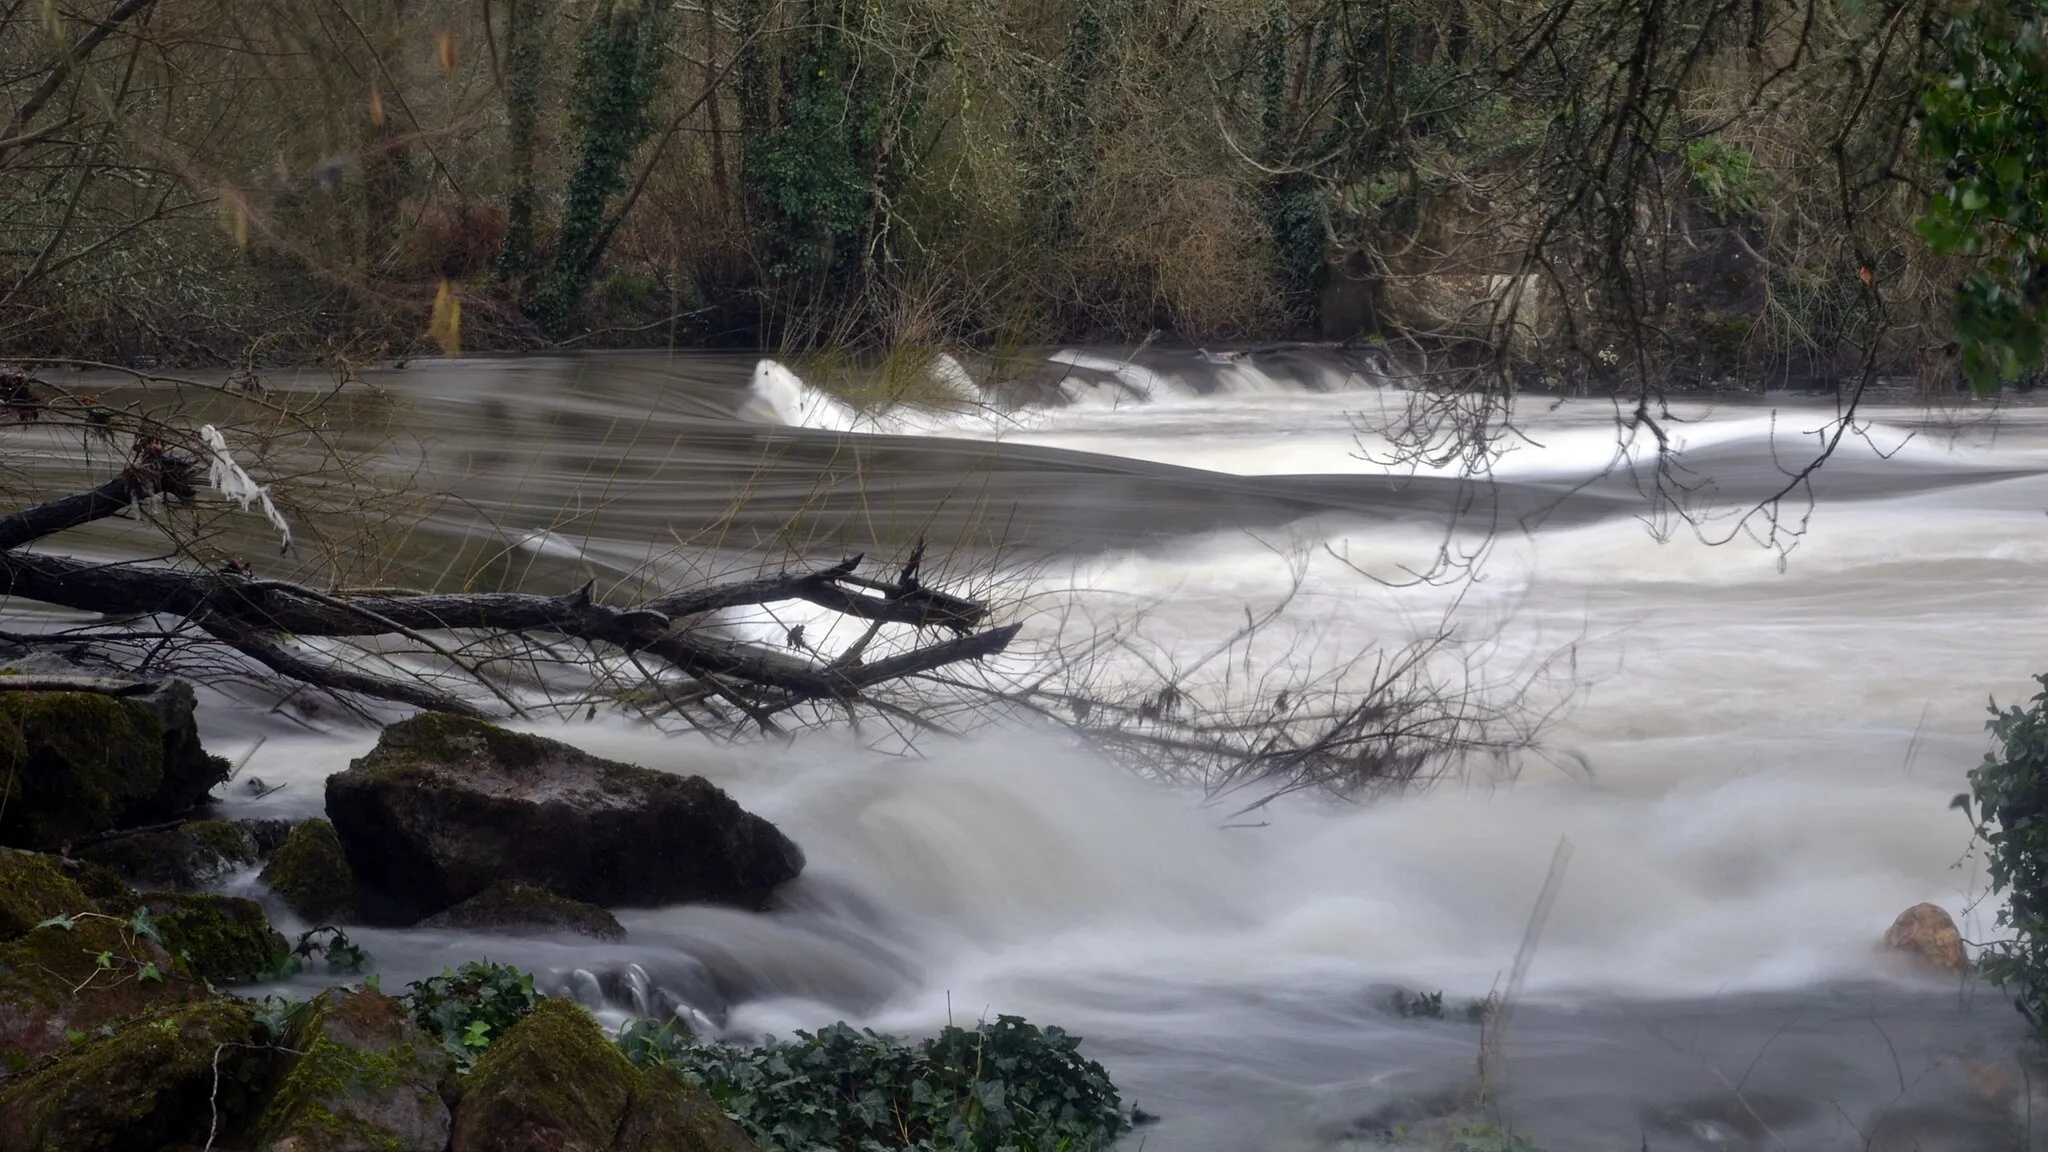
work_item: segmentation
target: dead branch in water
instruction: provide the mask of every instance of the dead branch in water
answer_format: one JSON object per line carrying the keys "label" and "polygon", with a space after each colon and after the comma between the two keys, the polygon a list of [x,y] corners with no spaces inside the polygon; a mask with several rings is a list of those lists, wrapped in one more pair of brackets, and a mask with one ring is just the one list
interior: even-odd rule
{"label": "dead branch in water", "polygon": [[[104,643],[143,633],[186,644],[211,642],[239,653],[280,678],[343,694],[463,714],[527,713],[480,661],[464,655],[491,640],[530,641],[533,650],[564,640],[581,645],[581,660],[594,666],[611,655],[648,657],[705,689],[699,700],[717,697],[766,729],[775,715],[809,701],[853,702],[880,685],[1002,652],[1017,633],[1016,626],[985,628],[988,605],[923,584],[921,545],[893,579],[861,575],[859,555],[826,565],[704,585],[624,606],[602,603],[591,584],[563,596],[512,592],[325,591],[288,581],[263,579],[239,560],[212,571],[196,563],[105,563],[27,549],[50,536],[171,500],[190,504],[207,483],[249,507],[258,502],[282,529],[267,495],[232,461],[211,425],[182,445],[180,431],[149,418],[114,420],[88,404],[65,407],[62,392],[14,373],[6,378],[14,422],[68,424],[108,441],[117,428],[133,437],[128,466],[104,483],[0,517],[0,595],[121,620],[91,637]],[[722,610],[799,600],[871,624],[870,636],[835,656],[802,650],[797,654],[719,636],[701,625]],[[412,641],[440,661],[436,670],[393,676],[364,669],[360,644],[393,636]],[[885,623],[949,636],[874,659],[865,659],[868,640]],[[457,688],[463,683],[497,698],[493,710]],[[495,661],[536,658],[532,649],[494,656]],[[308,641],[345,641],[323,652]]]}

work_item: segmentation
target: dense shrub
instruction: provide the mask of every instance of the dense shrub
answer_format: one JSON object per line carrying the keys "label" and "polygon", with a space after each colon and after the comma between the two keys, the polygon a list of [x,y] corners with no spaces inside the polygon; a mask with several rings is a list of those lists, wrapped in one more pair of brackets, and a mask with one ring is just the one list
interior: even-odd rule
{"label": "dense shrub", "polygon": [[409,985],[403,1000],[418,1024],[441,1041],[461,1069],[467,1069],[495,1037],[531,1011],[543,997],[534,988],[532,976],[510,966],[485,961],[464,963],[461,967]]}
{"label": "dense shrub", "polygon": [[841,1024],[752,1047],[697,1042],[687,1034],[642,1023],[628,1028],[620,1041],[635,1064],[672,1066],[702,1085],[764,1147],[792,1152],[824,1148],[863,1152],[869,1149],[1062,1149],[1071,1152],[1109,1147],[1128,1127],[1116,1089],[1100,1065],[1078,1054],[1078,1040],[1057,1028],[1040,1029],[1016,1017],[1003,1016],[970,1030],[950,1026],[934,1038],[912,1044]]}
{"label": "dense shrub", "polygon": [[1997,927],[2011,931],[2011,938],[1986,945],[1978,960],[1983,976],[2013,993],[2017,1007],[2041,1033],[2048,1036],[2048,676],[2037,677],[2044,689],[2024,708],[1994,709],[1989,726],[1996,745],[1969,777],[1971,793],[1957,796],[1953,804],[1974,817],[1993,895],[2002,895],[2006,901],[1997,918]]}

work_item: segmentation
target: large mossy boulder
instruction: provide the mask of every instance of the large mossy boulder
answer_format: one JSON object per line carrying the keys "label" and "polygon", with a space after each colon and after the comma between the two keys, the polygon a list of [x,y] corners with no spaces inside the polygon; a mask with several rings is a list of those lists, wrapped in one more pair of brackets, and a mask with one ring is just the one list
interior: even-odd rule
{"label": "large mossy boulder", "polygon": [[98,906],[65,870],[59,858],[51,855],[0,848],[0,942],[10,941],[25,935],[48,918],[98,910]]}
{"label": "large mossy boulder", "polygon": [[593,905],[567,899],[537,887],[513,881],[496,883],[477,895],[422,921],[419,927],[512,935],[566,931],[604,940],[623,940],[626,931],[609,912]]}
{"label": "large mossy boulder", "polygon": [[269,1054],[249,1006],[228,998],[213,999],[145,1012],[107,1034],[88,1037],[56,1059],[0,1083],[0,1147],[10,1152],[142,1152],[183,1145],[199,1146],[245,1108],[264,1080]]}
{"label": "large mossy boulder", "polygon": [[584,1009],[569,1000],[549,999],[491,1043],[465,1084],[455,1115],[451,1152],[755,1152],[756,1147],[708,1098],[678,1075],[643,1073],[635,1069]]}
{"label": "large mossy boulder", "polygon": [[167,950],[194,976],[212,983],[231,983],[251,980],[276,966],[277,961],[289,953],[289,942],[272,928],[259,902],[218,894],[142,893],[138,903],[147,908]]}
{"label": "large mossy boulder", "polygon": [[207,888],[235,871],[255,865],[283,844],[290,824],[281,820],[196,820],[172,828],[141,831],[78,847],[76,856],[107,868],[138,889],[194,891]]}
{"label": "large mossy boulder", "polygon": [[298,915],[317,925],[349,922],[355,918],[357,896],[352,871],[341,842],[331,822],[311,818],[294,824],[285,840],[265,865],[260,878]]}
{"label": "large mossy boulder", "polygon": [[499,881],[524,881],[572,899],[607,907],[705,901],[760,908],[776,887],[798,875],[803,853],[772,824],[746,810],[702,777],[674,775],[598,758],[562,743],[455,716],[424,714],[387,727],[375,749],[326,781],[326,806],[358,882],[390,900],[394,918],[418,919],[467,900]]}
{"label": "large mossy boulder", "polygon": [[204,988],[188,977],[186,968],[166,949],[123,917],[86,912],[67,914],[67,925],[42,926],[0,946],[0,1074],[19,1070],[35,1060],[138,1012],[204,995]]}
{"label": "large mossy boulder", "polygon": [[94,692],[5,691],[5,676],[0,676],[0,792],[8,798],[0,813],[0,844],[42,850],[54,850],[77,837],[118,827],[144,824],[173,817],[204,801],[211,788],[228,778],[231,765],[201,749],[193,716],[195,700],[190,686],[174,679],[150,695],[119,697]]}
{"label": "large mossy boulder", "polygon": [[299,1011],[282,1044],[288,1054],[274,1094],[256,1122],[254,1147],[311,1152],[445,1152],[451,1131],[451,1116],[442,1092],[452,1072],[446,1052],[414,1023],[402,1004],[373,990],[336,990],[325,993]]}

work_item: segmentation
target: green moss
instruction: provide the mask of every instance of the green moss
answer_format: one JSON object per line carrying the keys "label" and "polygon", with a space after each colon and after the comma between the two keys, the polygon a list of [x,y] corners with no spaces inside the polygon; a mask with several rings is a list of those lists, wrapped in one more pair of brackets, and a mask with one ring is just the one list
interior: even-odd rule
{"label": "green moss", "polygon": [[113,827],[126,811],[155,794],[164,783],[164,729],[156,711],[128,700],[92,693],[50,692],[0,692],[0,793],[8,798],[0,818],[0,844],[53,850],[72,838]]}
{"label": "green moss", "polygon": [[597,906],[564,898],[543,888],[515,881],[499,881],[472,898],[427,919],[420,926],[476,931],[507,930],[548,930],[565,929],[603,940],[623,939],[625,930],[609,912]]}
{"label": "green moss", "polygon": [[203,888],[236,869],[256,863],[260,852],[256,837],[248,826],[239,822],[208,820],[191,822],[172,828],[124,835],[82,848],[79,855],[111,870],[144,888]]}
{"label": "green moss", "polygon": [[140,904],[140,895],[120,877],[110,870],[95,864],[74,859],[65,861],[66,872],[100,911],[112,915],[126,916]]}
{"label": "green moss", "polygon": [[353,918],[356,899],[354,880],[341,843],[331,823],[314,818],[297,824],[261,873],[261,878],[299,915],[315,923],[333,923]]}
{"label": "green moss", "polygon": [[374,991],[336,990],[322,995],[300,1015],[284,1041],[286,1049],[298,1054],[256,1125],[257,1147],[271,1147],[289,1140],[304,1152],[325,1152],[330,1149],[405,1151],[414,1147],[445,1145],[450,1121],[439,1093],[449,1065],[436,1044],[413,1025],[401,1004]]}
{"label": "green moss", "polygon": [[422,765],[474,762],[493,763],[513,772],[538,767],[565,754],[581,758],[583,754],[566,745],[540,737],[512,732],[480,720],[441,713],[422,713],[386,727],[373,751],[352,763],[350,768],[371,779],[401,778]]}
{"label": "green moss", "polygon": [[260,904],[251,899],[201,894],[144,893],[140,902],[149,909],[168,949],[198,977],[214,984],[250,980],[288,952],[288,942],[271,928]]}
{"label": "green moss", "polygon": [[456,1146],[490,1147],[508,1133],[532,1134],[534,1147],[608,1149],[641,1077],[585,1010],[571,1001],[550,998],[492,1042],[465,1083],[455,1122]]}
{"label": "green moss", "polygon": [[685,1152],[758,1152],[758,1148],[703,1090],[690,1082],[673,1068],[657,1067],[643,1072],[615,1146],[620,1149],[671,1150]]}
{"label": "green moss", "polygon": [[107,1035],[86,1040],[56,1059],[0,1085],[0,1146],[15,1152],[123,1152],[204,1140],[218,1110],[229,1119],[248,1097],[268,1058],[249,1007],[226,997],[216,999],[144,1013]]}
{"label": "green moss", "polygon": [[167,1002],[189,999],[200,992],[167,951],[133,931],[125,921],[92,914],[75,918],[70,929],[54,926],[35,929],[15,940],[0,945],[0,1059],[13,1067],[65,1048],[69,1033],[90,1033],[130,1015]]}
{"label": "green moss", "polygon": [[57,857],[37,853],[0,849],[0,942],[22,937],[46,918],[89,910],[95,907],[78,884],[65,874]]}

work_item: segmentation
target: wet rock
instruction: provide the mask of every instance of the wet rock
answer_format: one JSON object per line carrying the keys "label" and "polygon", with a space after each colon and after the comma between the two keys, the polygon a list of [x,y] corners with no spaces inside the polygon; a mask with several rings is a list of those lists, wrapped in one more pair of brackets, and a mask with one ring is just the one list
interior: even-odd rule
{"label": "wet rock", "polygon": [[252,866],[282,845],[290,823],[279,820],[204,820],[185,823],[176,827],[130,834],[78,847],[76,857],[107,868],[133,886],[144,889],[193,891],[206,888],[239,869]]}
{"label": "wet rock", "polygon": [[337,990],[325,993],[302,1009],[285,1036],[284,1048],[290,1052],[275,1094],[256,1122],[256,1147],[312,1152],[444,1152],[450,1135],[451,1117],[441,1092],[452,1070],[445,1052],[413,1022],[400,1003],[373,990]]}
{"label": "wet rock", "polygon": [[231,765],[200,748],[193,716],[194,698],[190,685],[171,680],[151,696],[119,697],[89,692],[4,691],[4,676],[0,676],[0,780],[12,781],[8,802],[0,815],[0,844],[51,851],[78,837],[122,826],[146,824],[176,816],[205,800],[210,789],[227,778]]}
{"label": "wet rock", "polygon": [[632,1099],[636,1070],[600,1030],[585,1010],[566,1000],[549,999],[495,1040],[469,1077],[455,1115],[452,1152],[606,1152]]}
{"label": "wet rock", "polygon": [[69,927],[45,926],[0,945],[0,1074],[21,1069],[38,1058],[64,1049],[75,1039],[90,1035],[127,1016],[168,1003],[193,999],[205,993],[166,949],[120,917],[85,912],[72,916]]}
{"label": "wet rock", "polygon": [[272,929],[259,902],[216,894],[142,893],[138,902],[148,909],[168,951],[195,976],[210,983],[230,983],[255,979],[288,953],[289,946],[284,937]]}
{"label": "wet rock", "polygon": [[513,881],[495,883],[481,893],[422,921],[419,927],[512,934],[558,931],[570,931],[604,940],[623,940],[626,931],[609,912],[593,905],[563,898],[542,888]]}
{"label": "wet rock", "polygon": [[614,1152],[758,1152],[758,1148],[709,1096],[671,1068],[655,1068],[642,1073],[613,1147]]}
{"label": "wet rock", "polygon": [[387,727],[375,749],[326,782],[326,806],[360,886],[377,889],[393,902],[395,914],[418,919],[472,898],[498,881],[521,880],[572,899],[608,907],[706,901],[760,908],[776,886],[798,875],[803,853],[770,823],[750,813],[702,777],[677,776],[595,757],[561,743],[454,716],[425,714]]}
{"label": "wet rock", "polygon": [[67,876],[73,879],[88,898],[103,912],[125,916],[140,904],[139,893],[111,870],[99,865],[72,858],[62,858],[60,862]]}
{"label": "wet rock", "polygon": [[296,914],[315,924],[348,922],[356,916],[356,890],[352,871],[334,827],[327,820],[312,819],[298,822],[261,872],[261,877]]}
{"label": "wet rock", "polygon": [[1967,968],[1967,959],[1962,939],[1954,921],[1945,910],[1931,903],[1922,903],[1909,908],[1897,918],[1884,937],[1885,948],[1908,957],[1917,966],[1929,971],[1959,973]]}
{"label": "wet rock", "polygon": [[672,1072],[643,1073],[635,1069],[582,1008],[568,1001],[550,998],[496,1040],[477,1063],[456,1110],[451,1152],[754,1152],[755,1147],[703,1093]]}
{"label": "wet rock", "polygon": [[61,865],[59,858],[51,855],[0,848],[0,941],[14,940],[26,934],[47,918],[98,909],[96,905]]}
{"label": "wet rock", "polygon": [[13,1152],[124,1152],[206,1141],[210,1133],[228,1124],[256,1092],[269,1058],[250,1008],[226,997],[144,1013],[107,1035],[89,1037],[57,1058],[0,1084],[0,1147]]}

